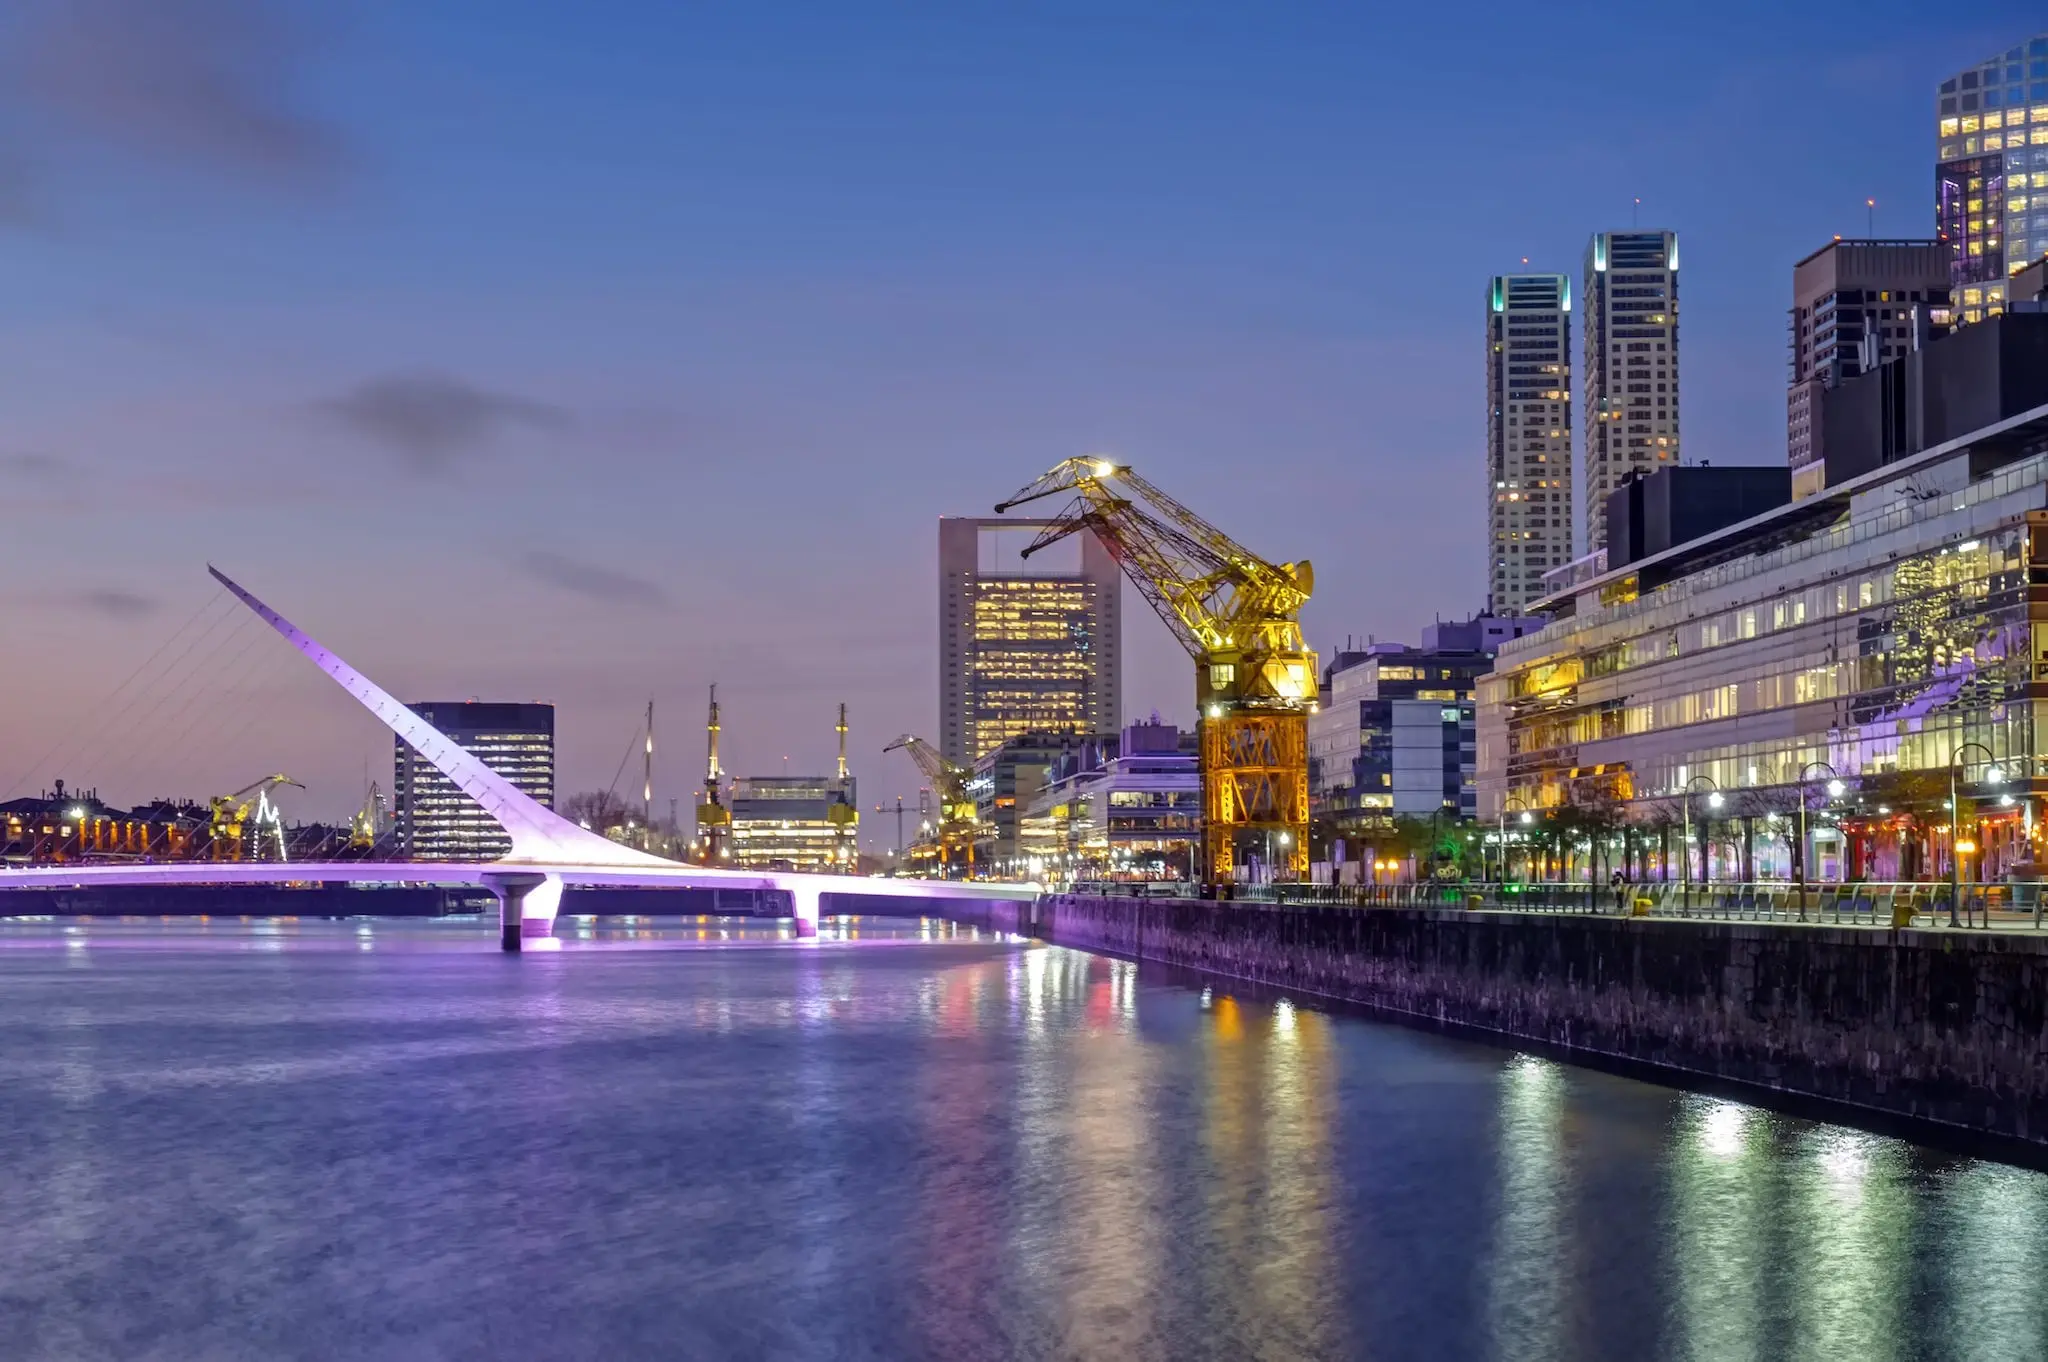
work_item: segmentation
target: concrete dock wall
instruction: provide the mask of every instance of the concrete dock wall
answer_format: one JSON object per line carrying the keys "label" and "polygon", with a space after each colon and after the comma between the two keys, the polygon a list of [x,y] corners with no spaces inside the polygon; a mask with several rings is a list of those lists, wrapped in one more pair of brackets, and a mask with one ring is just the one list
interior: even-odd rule
{"label": "concrete dock wall", "polygon": [[1340,999],[1385,1011],[1715,1080],[1750,1085],[2048,1147],[2048,939],[2031,933],[1907,931],[1442,910],[1337,910],[1164,900],[1052,897],[1036,905],[948,905],[958,919],[1080,948]]}

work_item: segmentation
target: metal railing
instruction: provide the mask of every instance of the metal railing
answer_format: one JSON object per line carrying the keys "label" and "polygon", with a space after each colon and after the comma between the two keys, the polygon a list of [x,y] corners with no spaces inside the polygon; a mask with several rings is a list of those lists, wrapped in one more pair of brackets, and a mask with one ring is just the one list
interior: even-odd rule
{"label": "metal railing", "polygon": [[[1583,883],[1516,883],[1439,881],[1396,885],[1339,886],[1307,884],[1232,886],[1227,897],[1232,902],[1341,911],[1381,908],[1414,908],[1819,924],[1875,927],[1944,926],[1951,922],[1950,887],[1945,881],[1818,883],[1801,887],[1788,881],[1685,883],[1676,881],[1612,886]],[[1981,929],[2040,927],[2048,884],[1965,884],[1952,916],[1958,924]],[[1198,897],[1198,887],[1181,882],[1085,882],[1068,886],[1067,893],[1108,897]]]}

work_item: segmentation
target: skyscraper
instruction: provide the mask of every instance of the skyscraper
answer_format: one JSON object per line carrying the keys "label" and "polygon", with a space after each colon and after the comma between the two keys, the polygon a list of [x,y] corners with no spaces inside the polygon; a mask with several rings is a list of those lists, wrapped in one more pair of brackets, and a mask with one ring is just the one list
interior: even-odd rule
{"label": "skyscraper", "polygon": [[945,758],[965,766],[1023,733],[1114,733],[1120,726],[1120,578],[1115,560],[1092,534],[1075,534],[1027,560],[1020,556],[1046,521],[947,517],[940,520],[940,749]]}
{"label": "skyscraper", "polygon": [[1906,352],[1912,346],[1913,310],[1918,306],[1945,320],[1949,311],[1949,249],[1938,240],[1836,240],[1798,262],[1794,270],[1794,299],[1789,322],[1788,456],[1795,500],[1823,491],[1827,476],[1818,456],[1823,444],[1821,393]]}
{"label": "skyscraper", "polygon": [[1605,498],[1630,474],[1680,462],[1679,396],[1678,251],[1675,232],[1653,230],[1594,234],[1585,254],[1582,299],[1584,319],[1583,418],[1585,425],[1582,507],[1585,520],[1584,552],[1605,548]]}
{"label": "skyscraper", "polygon": [[1971,322],[2003,309],[2007,276],[2048,251],[2048,34],[2041,34],[1940,83],[1937,97],[1937,234],[1948,245],[1952,305],[1960,321]]}
{"label": "skyscraper", "polygon": [[1570,371],[1570,294],[1568,278],[1560,273],[1495,276],[1491,282],[1488,321],[1488,480],[1489,615],[1516,614],[1541,595],[1542,572],[1570,561],[1573,538]]}
{"label": "skyscraper", "polygon": [[[420,860],[473,861],[494,859],[509,853],[511,841],[496,820],[402,738],[396,741],[393,793],[394,832],[401,855]],[[554,806],[554,706],[545,704],[471,702],[419,702],[408,706],[430,724],[544,806]]]}

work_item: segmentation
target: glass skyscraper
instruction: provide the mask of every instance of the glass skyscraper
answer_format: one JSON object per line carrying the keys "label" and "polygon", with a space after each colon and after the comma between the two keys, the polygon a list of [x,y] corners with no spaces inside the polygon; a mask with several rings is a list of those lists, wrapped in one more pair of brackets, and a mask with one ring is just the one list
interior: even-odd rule
{"label": "glass skyscraper", "polygon": [[1496,276],[1491,280],[1488,320],[1488,486],[1489,615],[1517,614],[1542,594],[1542,574],[1571,560],[1573,530],[1571,433],[1570,290],[1568,278],[1560,273]]}
{"label": "glass skyscraper", "polygon": [[1938,236],[1949,248],[1953,306],[1960,321],[1971,322],[2003,309],[2009,275],[2048,252],[2048,33],[2043,33],[1940,83],[1937,99],[1936,223]]}
{"label": "glass skyscraper", "polygon": [[1594,234],[1584,258],[1583,318],[1584,348],[1582,418],[1585,424],[1582,512],[1585,528],[1583,551],[1590,554],[1606,547],[1606,498],[1630,473],[1645,474],[1680,462],[1679,394],[1678,247],[1675,232],[1652,230]]}
{"label": "glass skyscraper", "polygon": [[[490,814],[402,738],[396,741],[393,793],[394,831],[400,853],[412,859],[463,862],[497,859],[511,851],[510,837]],[[554,707],[548,704],[471,702],[417,702],[408,708],[545,807],[553,807],[555,794]]]}

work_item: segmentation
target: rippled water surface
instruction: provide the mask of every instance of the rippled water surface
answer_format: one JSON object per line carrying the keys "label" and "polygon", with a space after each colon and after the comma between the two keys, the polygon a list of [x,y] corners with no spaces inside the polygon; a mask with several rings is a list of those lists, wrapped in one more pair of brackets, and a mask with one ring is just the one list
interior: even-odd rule
{"label": "rippled water surface", "polygon": [[560,949],[504,958],[478,923],[0,922],[0,1358],[1605,1359],[2014,1359],[2048,1357],[2048,1178],[1276,1000],[1236,999],[1087,955],[916,924],[842,923],[816,944],[786,942],[770,927],[670,921],[625,928],[562,923]]}

